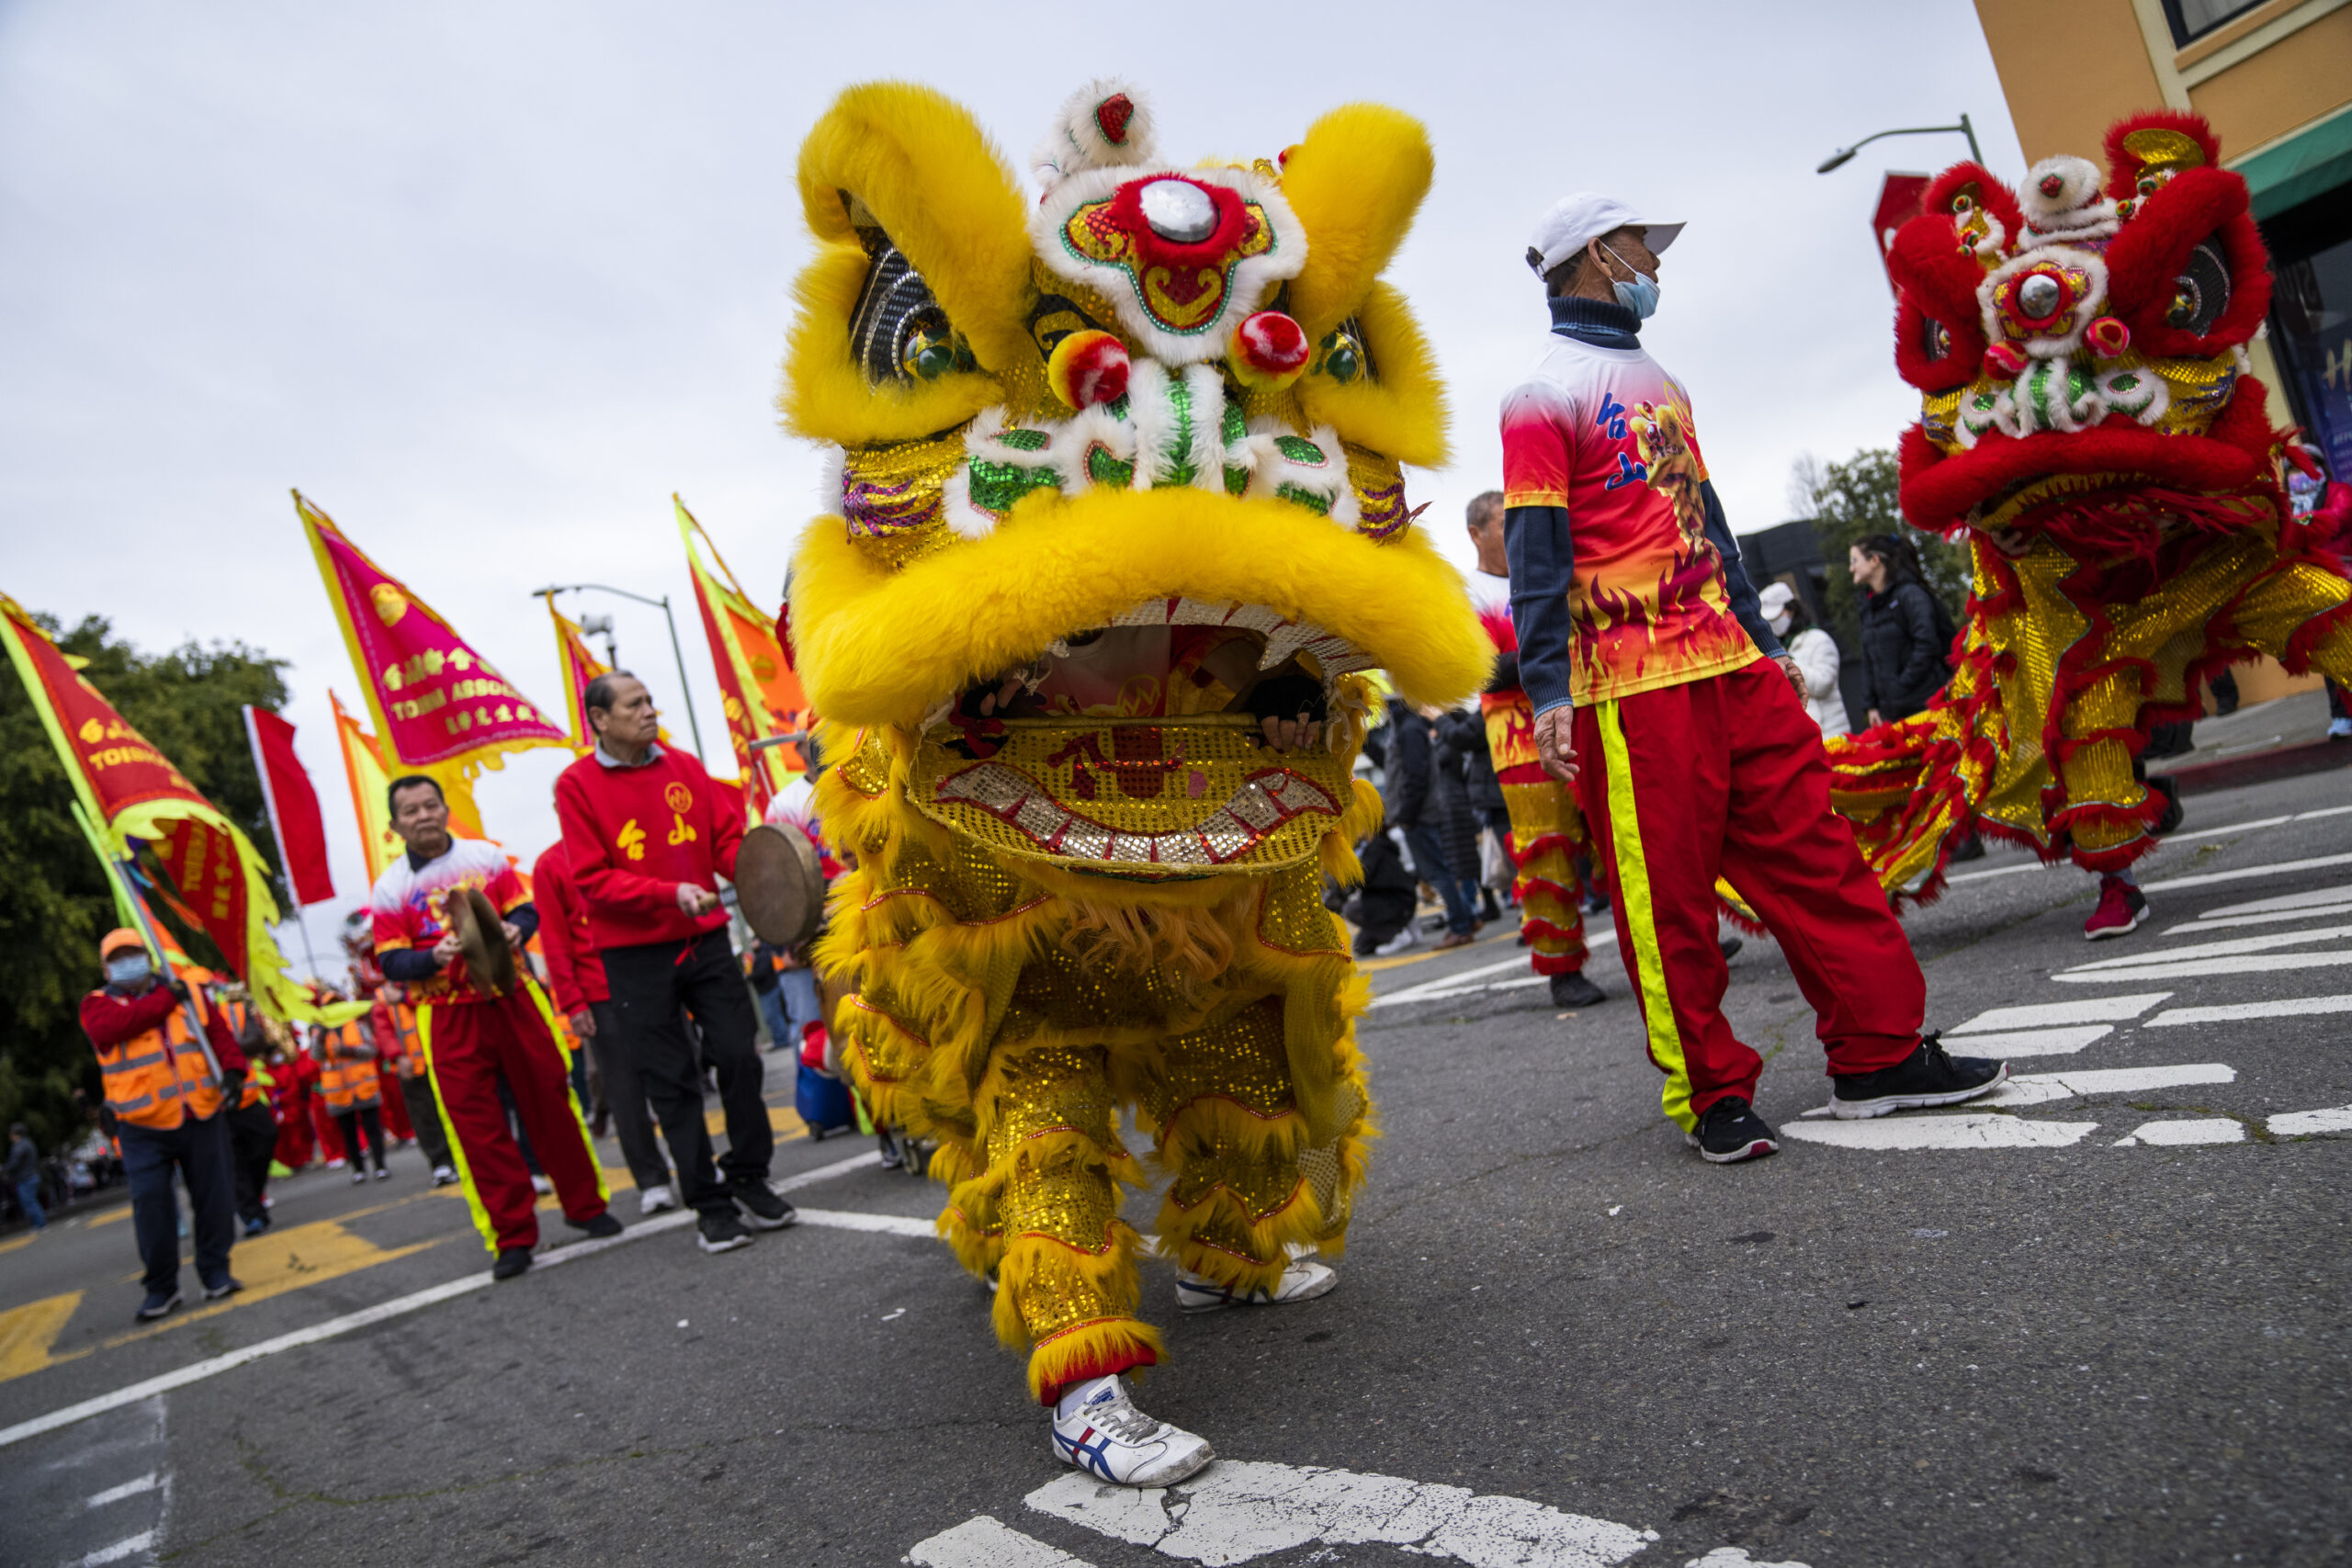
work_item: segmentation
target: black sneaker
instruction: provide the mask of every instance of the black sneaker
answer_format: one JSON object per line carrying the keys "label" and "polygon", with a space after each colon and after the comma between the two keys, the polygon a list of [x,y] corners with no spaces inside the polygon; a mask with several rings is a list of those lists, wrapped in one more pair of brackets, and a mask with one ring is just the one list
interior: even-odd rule
{"label": "black sneaker", "polygon": [[1948,1056],[1934,1032],[1924,1035],[1917,1049],[1899,1065],[1871,1072],[1833,1077],[1832,1109],[1838,1119],[1867,1119],[1906,1109],[1948,1106],[1976,1099],[1996,1089],[2009,1076],[2006,1062],[1984,1058]]}
{"label": "black sneaker", "polygon": [[1582,1009],[1599,1005],[1607,999],[1605,994],[1579,971],[1549,976],[1549,992],[1553,1006],[1566,1009]]}
{"label": "black sneaker", "polygon": [[751,1245],[754,1238],[732,1212],[721,1210],[703,1212],[698,1216],[698,1244],[703,1252],[715,1254],[734,1250]]}
{"label": "black sneaker", "polygon": [[575,1221],[567,1216],[563,1223],[592,1239],[606,1238],[621,1235],[624,1228],[622,1223],[608,1211],[586,1221]]}
{"label": "black sneaker", "polygon": [[220,1300],[241,1292],[243,1288],[241,1282],[232,1276],[224,1276],[219,1281],[203,1287],[202,1294],[205,1301],[209,1302]]}
{"label": "black sneaker", "polygon": [[730,1196],[745,1213],[752,1226],[773,1231],[789,1226],[797,1221],[797,1213],[792,1205],[777,1195],[763,1180],[739,1183],[730,1187]]}
{"label": "black sneaker", "polygon": [[1736,934],[1720,935],[1718,945],[1723,957],[1727,962],[1736,955],[1745,946],[1745,938]]}
{"label": "black sneaker", "polygon": [[517,1247],[502,1249],[497,1255],[492,1272],[494,1280],[505,1280],[519,1277],[533,1266],[533,1251],[530,1247]]}
{"label": "black sneaker", "polygon": [[1756,1113],[1747,1099],[1728,1095],[1713,1102],[1700,1118],[1696,1131],[1685,1134],[1687,1140],[1710,1163],[1736,1163],[1777,1153],[1779,1146],[1774,1130]]}
{"label": "black sneaker", "polygon": [[175,1287],[168,1291],[149,1292],[135,1314],[137,1322],[149,1322],[162,1318],[179,1307],[183,1302],[182,1292]]}

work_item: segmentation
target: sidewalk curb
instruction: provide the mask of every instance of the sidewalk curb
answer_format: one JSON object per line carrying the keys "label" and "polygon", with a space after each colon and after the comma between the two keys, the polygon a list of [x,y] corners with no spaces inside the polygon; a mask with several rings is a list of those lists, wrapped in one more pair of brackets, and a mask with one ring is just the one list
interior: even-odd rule
{"label": "sidewalk curb", "polygon": [[2352,743],[2322,739],[2245,756],[2198,763],[2170,771],[2150,768],[2150,775],[2170,777],[2182,795],[2199,794],[2324,772],[2352,764]]}

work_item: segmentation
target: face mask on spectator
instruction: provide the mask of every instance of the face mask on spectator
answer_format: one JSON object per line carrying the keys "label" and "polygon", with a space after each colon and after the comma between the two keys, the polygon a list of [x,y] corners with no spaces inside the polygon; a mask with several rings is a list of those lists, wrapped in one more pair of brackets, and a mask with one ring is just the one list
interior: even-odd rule
{"label": "face mask on spectator", "polygon": [[105,964],[105,971],[109,984],[125,986],[136,984],[148,977],[152,971],[151,959],[143,953],[130,953],[113,957]]}
{"label": "face mask on spectator", "polygon": [[1776,636],[1782,636],[1786,634],[1793,618],[1789,611],[1784,610],[1769,617],[1767,624]]}

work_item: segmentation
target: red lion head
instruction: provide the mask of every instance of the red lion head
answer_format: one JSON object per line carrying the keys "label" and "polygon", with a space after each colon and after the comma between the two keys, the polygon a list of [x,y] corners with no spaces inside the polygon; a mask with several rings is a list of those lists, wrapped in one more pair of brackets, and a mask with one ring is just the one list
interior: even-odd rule
{"label": "red lion head", "polygon": [[1972,162],[1952,166],[1929,186],[1920,214],[1898,231],[1888,263],[1897,285],[1896,359],[1901,375],[1923,393],[1923,419],[1904,434],[1901,503],[1913,524],[1939,532],[1971,525],[2001,535],[2081,523],[2098,514],[2178,517],[2200,526],[2242,525],[2251,515],[2278,514],[2277,442],[2244,351],[2267,312],[2272,282],[2243,178],[2218,166],[2218,142],[2200,118],[2170,112],[2132,116],[2109,130],[2105,177],[2087,160],[2060,155],[2037,164],[2016,191]]}

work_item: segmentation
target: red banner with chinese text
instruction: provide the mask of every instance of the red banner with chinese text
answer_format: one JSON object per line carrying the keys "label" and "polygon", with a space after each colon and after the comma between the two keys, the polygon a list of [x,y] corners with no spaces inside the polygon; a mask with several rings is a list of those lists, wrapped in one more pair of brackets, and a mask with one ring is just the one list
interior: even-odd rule
{"label": "red banner with chinese text", "polygon": [[816,721],[797,678],[776,637],[775,615],[762,612],[741,589],[707,534],[675,495],[673,501],[694,585],[720,687],[729,737],[744,780],[751,816],[759,819],[776,793],[806,768],[798,746],[789,743],[758,746],[755,742],[808,730]]}

